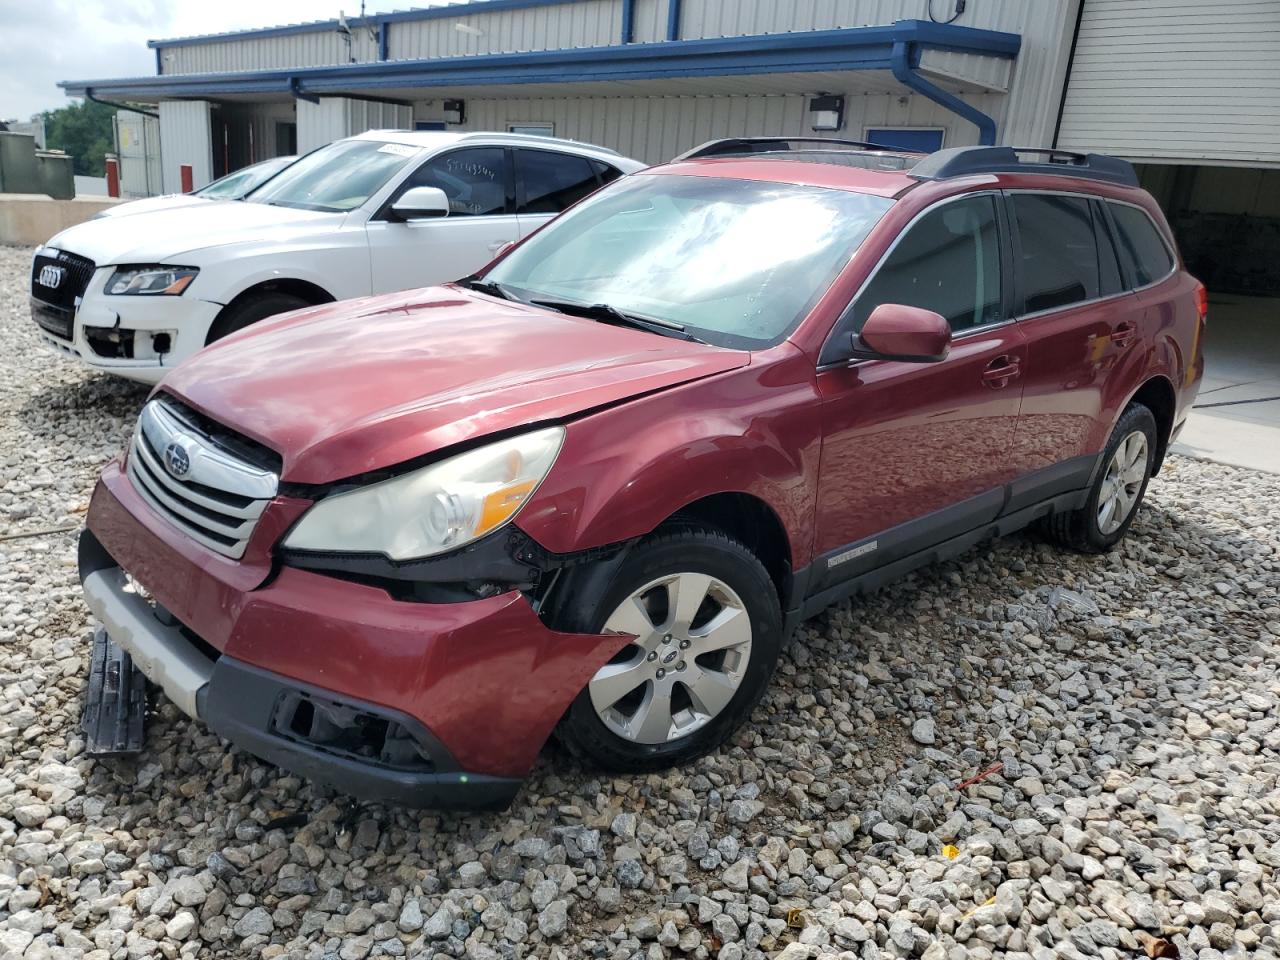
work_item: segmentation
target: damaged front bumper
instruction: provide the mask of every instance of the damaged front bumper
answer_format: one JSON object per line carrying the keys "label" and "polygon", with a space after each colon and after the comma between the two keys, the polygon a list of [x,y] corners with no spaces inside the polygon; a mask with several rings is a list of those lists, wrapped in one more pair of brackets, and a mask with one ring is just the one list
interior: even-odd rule
{"label": "damaged front bumper", "polygon": [[96,488],[80,546],[80,574],[87,603],[112,638],[179,708],[253,755],[356,796],[425,807],[498,808],[508,805],[558,720],[589,679],[629,638],[616,635],[566,634],[549,629],[517,590],[467,602],[425,603],[394,599],[381,588],[279,564],[264,580],[243,577],[245,567],[212,554],[153,514],[114,464]]}

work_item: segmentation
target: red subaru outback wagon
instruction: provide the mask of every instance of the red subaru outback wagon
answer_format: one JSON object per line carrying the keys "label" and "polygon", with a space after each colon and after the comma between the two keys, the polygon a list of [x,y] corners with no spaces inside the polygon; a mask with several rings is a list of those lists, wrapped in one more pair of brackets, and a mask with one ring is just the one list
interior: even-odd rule
{"label": "red subaru outback wagon", "polygon": [[787,633],[825,605],[1034,522],[1069,548],[1103,552],[1124,536],[1200,384],[1204,288],[1182,268],[1166,220],[1125,161],[988,146],[914,155],[847,143],[739,139],[718,142],[605,187],[458,284],[310,308],[273,319],[214,345],[170,373],[143,409],[129,448],[97,484],[79,552],[85,598],[114,644],[180,708],[250,753],[353,794],[417,805],[486,807],[508,804],[552,732],[578,757],[603,769],[640,771],[688,761],[726,741],[762,696]]}

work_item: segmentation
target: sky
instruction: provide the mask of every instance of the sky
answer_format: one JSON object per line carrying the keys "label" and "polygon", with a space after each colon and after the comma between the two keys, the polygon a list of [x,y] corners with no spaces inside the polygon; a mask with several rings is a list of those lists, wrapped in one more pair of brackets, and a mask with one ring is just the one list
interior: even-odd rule
{"label": "sky", "polygon": [[[70,101],[56,85],[57,81],[155,75],[155,52],[146,46],[147,40],[335,18],[340,11],[350,17],[360,13],[360,0],[123,0],[0,0],[0,119],[28,120],[33,113],[66,105]],[[435,5],[444,0],[367,0],[368,13]]]}

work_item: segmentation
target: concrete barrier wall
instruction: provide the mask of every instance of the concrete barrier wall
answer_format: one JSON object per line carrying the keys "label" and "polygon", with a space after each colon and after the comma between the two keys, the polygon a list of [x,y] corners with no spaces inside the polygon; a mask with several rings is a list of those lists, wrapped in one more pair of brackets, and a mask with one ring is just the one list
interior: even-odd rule
{"label": "concrete barrier wall", "polygon": [[62,230],[86,220],[101,210],[121,201],[108,198],[78,198],[66,200],[56,200],[44,195],[22,194],[0,194],[0,243],[27,246],[35,246],[43,243]]}

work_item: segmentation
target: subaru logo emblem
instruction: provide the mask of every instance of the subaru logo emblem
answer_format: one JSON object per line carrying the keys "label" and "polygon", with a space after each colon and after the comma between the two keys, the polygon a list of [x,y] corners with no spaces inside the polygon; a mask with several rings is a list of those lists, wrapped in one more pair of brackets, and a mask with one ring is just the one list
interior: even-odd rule
{"label": "subaru logo emblem", "polygon": [[679,655],[679,651],[673,649],[661,659],[664,665],[670,663]]}
{"label": "subaru logo emblem", "polygon": [[65,268],[54,265],[44,265],[41,269],[38,276],[38,283],[43,286],[51,289],[56,288],[60,285],[65,275]]}
{"label": "subaru logo emblem", "polygon": [[169,443],[163,453],[164,464],[168,472],[175,478],[181,478],[189,472],[191,464],[190,455],[187,450],[178,440]]}

